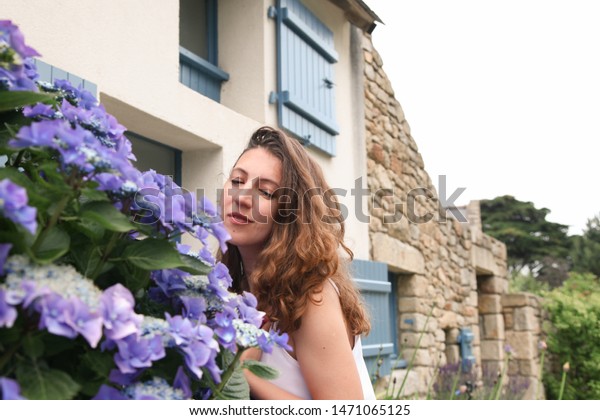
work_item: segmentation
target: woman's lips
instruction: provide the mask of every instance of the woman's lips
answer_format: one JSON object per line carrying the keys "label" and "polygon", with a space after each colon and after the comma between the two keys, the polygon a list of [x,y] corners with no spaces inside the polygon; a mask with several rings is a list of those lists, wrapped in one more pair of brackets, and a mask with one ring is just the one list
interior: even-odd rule
{"label": "woman's lips", "polygon": [[232,212],[234,213],[227,214],[232,223],[237,224],[245,225],[246,224],[252,223],[249,219],[248,217],[236,212]]}

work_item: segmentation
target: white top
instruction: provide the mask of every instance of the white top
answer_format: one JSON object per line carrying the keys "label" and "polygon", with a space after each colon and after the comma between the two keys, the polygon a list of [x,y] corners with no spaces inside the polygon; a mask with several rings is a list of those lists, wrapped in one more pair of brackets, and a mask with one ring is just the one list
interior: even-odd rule
{"label": "white top", "polygon": [[[278,370],[280,374],[276,379],[269,381],[281,388],[303,399],[312,399],[310,392],[300,370],[298,363],[286,350],[276,346],[270,354],[262,352],[261,362],[262,362]],[[352,353],[359,373],[363,394],[364,400],[372,400],[376,399],[367,368],[362,355],[362,348],[360,336],[355,336],[355,344]]]}
{"label": "white top", "polygon": [[[263,352],[260,361],[280,371],[279,372],[279,377],[270,381],[284,390],[304,399],[312,399],[306,383],[302,375],[298,362],[285,350],[277,346],[275,346],[271,354]],[[356,336],[352,354],[357,367],[365,400],[372,400],[376,399],[367,368],[362,353],[362,348],[360,336]],[[331,283],[339,296],[339,291],[336,285],[330,280]]]}

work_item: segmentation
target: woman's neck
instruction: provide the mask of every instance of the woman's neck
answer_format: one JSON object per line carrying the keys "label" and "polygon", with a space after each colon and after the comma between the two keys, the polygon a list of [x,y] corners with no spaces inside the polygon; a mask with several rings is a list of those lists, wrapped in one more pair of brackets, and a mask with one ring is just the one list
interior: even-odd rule
{"label": "woman's neck", "polygon": [[[251,275],[254,271],[258,260],[259,251],[256,249],[240,248],[239,246],[238,248],[242,261],[243,272],[242,273],[245,278],[244,282],[249,282]],[[253,287],[248,283],[248,286]]]}

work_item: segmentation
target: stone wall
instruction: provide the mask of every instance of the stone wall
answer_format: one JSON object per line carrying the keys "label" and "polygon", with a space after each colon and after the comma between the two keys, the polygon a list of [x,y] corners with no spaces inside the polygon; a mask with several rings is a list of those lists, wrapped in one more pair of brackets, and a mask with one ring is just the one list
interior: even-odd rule
{"label": "stone wall", "polygon": [[[506,341],[518,343],[523,333],[507,328],[507,313],[502,305],[508,289],[506,251],[505,245],[482,232],[478,202],[472,202],[467,207],[450,211],[441,207],[438,195],[428,174],[399,102],[383,69],[382,59],[373,46],[369,34],[363,37],[366,139],[368,184],[373,199],[370,205],[370,254],[372,260],[386,263],[395,277],[395,297],[398,310],[396,322],[400,352],[407,361],[414,359],[405,395],[426,394],[434,373],[439,366],[461,361],[457,338],[461,329],[469,328],[474,334],[473,347],[476,373],[481,377],[483,371],[501,371],[506,356],[504,350]],[[534,359],[528,364],[524,362],[510,365],[510,373],[525,373],[533,365]],[[392,374],[398,383],[407,372],[398,370]]]}
{"label": "stone wall", "polygon": [[506,332],[506,343],[511,346],[513,353],[509,362],[508,371],[510,377],[517,381],[525,380],[528,386],[525,395],[526,399],[538,399],[544,395],[540,379],[540,353],[539,344],[543,338],[541,328],[543,317],[541,298],[529,293],[520,293],[516,294],[506,294],[502,296],[503,315]]}

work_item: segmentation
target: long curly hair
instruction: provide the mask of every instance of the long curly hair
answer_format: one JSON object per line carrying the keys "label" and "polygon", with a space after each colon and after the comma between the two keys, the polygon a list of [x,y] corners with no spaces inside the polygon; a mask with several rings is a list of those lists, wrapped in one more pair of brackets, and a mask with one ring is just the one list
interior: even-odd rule
{"label": "long curly hair", "polygon": [[[249,281],[243,279],[241,256],[236,246],[228,243],[228,250],[221,256],[221,260],[229,269],[234,281],[233,289],[239,293],[248,288],[248,283],[256,286],[250,291],[256,295],[259,309],[265,311],[272,322],[277,322],[281,331],[292,333],[300,327],[302,316],[306,311],[309,300],[317,304],[316,294],[322,290],[325,281],[330,278],[339,289],[341,306],[347,324],[353,335],[367,334],[371,327],[361,297],[349,274],[348,265],[354,254],[344,243],[345,230],[343,216],[335,194],[327,185],[320,167],[296,140],[289,138],[283,131],[263,126],[254,133],[241,156],[250,149],[263,148],[271,153],[281,161],[283,170],[281,186],[274,195],[278,200],[278,209],[272,231],[260,254],[255,268]],[[341,257],[344,251],[348,257]]]}

